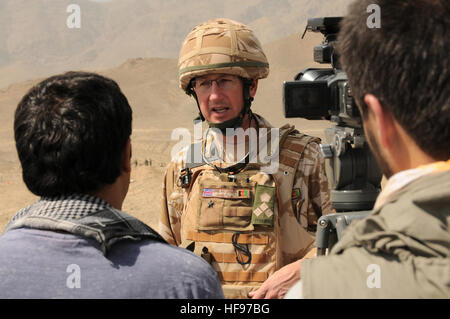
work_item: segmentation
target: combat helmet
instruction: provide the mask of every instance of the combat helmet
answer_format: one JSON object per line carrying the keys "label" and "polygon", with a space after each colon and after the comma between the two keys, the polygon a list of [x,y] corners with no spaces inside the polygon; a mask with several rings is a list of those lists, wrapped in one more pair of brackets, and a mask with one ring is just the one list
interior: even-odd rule
{"label": "combat helmet", "polygon": [[[187,94],[195,97],[198,106],[198,100],[196,95],[192,88],[191,81],[196,77],[212,73],[232,74],[243,78],[244,88],[244,107],[239,117],[215,126],[221,128],[238,126],[247,112],[250,112],[250,106],[253,99],[249,95],[249,90],[253,80],[265,78],[269,75],[269,64],[259,41],[249,27],[241,23],[228,19],[221,18],[209,20],[195,27],[187,36],[183,43],[180,51],[178,64],[179,74],[179,85]],[[204,120],[200,111],[199,117]]]}

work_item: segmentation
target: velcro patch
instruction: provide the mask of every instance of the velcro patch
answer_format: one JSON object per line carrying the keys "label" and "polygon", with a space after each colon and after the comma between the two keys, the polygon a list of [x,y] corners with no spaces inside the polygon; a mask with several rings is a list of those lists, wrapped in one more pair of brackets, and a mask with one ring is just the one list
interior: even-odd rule
{"label": "velcro patch", "polygon": [[218,198],[231,199],[246,199],[250,198],[250,192],[252,192],[248,189],[241,189],[219,188],[204,188],[203,191],[202,197]]}
{"label": "velcro patch", "polygon": [[253,204],[252,223],[254,225],[261,225],[266,226],[273,227],[274,223],[274,204],[276,197],[276,188],[271,186],[263,185],[256,185],[255,195],[255,199]]}

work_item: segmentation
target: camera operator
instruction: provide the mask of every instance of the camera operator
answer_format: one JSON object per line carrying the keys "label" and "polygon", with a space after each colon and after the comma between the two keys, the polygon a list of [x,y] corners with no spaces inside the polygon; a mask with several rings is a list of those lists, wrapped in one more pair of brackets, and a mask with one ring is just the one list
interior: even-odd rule
{"label": "camera operator", "polygon": [[[290,289],[285,298],[450,298],[450,234],[449,230],[450,212],[450,52],[450,4],[445,0],[426,1],[386,0],[365,0],[356,2],[350,7],[349,14],[342,22],[337,44],[343,68],[347,75],[355,99],[363,118],[364,130],[379,167],[389,180],[378,197],[372,212],[366,219],[352,223],[346,230],[343,237],[333,248],[329,256],[306,260],[301,263],[301,280]],[[367,23],[367,9],[370,4],[377,4],[381,10],[381,28],[368,28]]]}

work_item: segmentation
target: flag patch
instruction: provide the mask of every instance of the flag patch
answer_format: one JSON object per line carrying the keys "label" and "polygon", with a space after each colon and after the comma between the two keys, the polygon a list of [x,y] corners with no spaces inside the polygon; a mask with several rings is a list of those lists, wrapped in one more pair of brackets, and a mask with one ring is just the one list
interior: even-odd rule
{"label": "flag patch", "polygon": [[203,197],[212,197],[213,193],[213,189],[207,188],[206,187],[203,191]]}
{"label": "flag patch", "polygon": [[248,198],[248,190],[238,190],[238,197],[247,198]]}

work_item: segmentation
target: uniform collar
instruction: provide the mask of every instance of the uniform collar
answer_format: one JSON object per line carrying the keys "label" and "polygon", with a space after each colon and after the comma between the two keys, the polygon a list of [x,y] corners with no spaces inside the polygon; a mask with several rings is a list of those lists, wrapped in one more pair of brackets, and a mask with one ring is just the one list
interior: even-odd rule
{"label": "uniform collar", "polygon": [[379,195],[374,206],[374,210],[376,210],[385,204],[393,194],[400,190],[412,182],[424,176],[437,173],[444,172],[450,170],[450,160],[442,161],[436,162],[429,164],[420,166],[416,168],[411,169],[402,171],[392,176],[387,182],[381,193]]}

